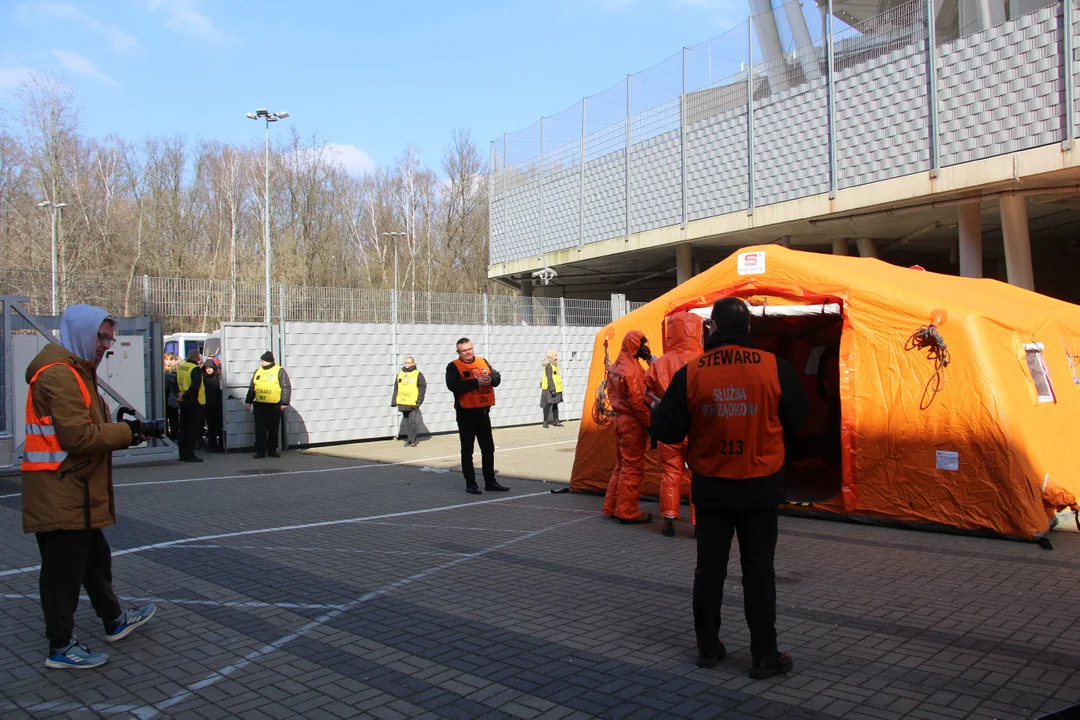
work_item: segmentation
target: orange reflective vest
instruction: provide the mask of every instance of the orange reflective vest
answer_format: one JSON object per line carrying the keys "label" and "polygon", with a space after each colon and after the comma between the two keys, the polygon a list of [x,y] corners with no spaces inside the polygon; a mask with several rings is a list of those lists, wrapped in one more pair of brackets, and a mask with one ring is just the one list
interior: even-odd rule
{"label": "orange reflective vest", "polygon": [[38,417],[33,405],[33,384],[44,371],[54,366],[65,366],[76,376],[88,413],[92,402],[92,397],[83,379],[74,367],[61,361],[43,366],[31,379],[28,389],[25,415],[26,419],[23,461],[21,467],[22,471],[57,471],[69,454],[60,446],[51,417]]}
{"label": "orange reflective vest", "polygon": [[[461,394],[457,398],[459,405],[463,408],[482,408],[495,406],[495,391],[491,386],[481,386]],[[454,360],[453,363],[463,381],[478,379],[483,376],[491,377],[490,366],[484,358],[476,357],[472,364],[467,364],[459,359]]]}
{"label": "orange reflective vest", "polygon": [[771,475],[783,467],[785,456],[782,425],[779,418],[780,386],[775,355],[765,351],[733,345],[725,345],[709,351],[687,364],[687,403],[691,413],[691,426],[688,436],[688,464],[697,474],[728,479],[748,479]]}

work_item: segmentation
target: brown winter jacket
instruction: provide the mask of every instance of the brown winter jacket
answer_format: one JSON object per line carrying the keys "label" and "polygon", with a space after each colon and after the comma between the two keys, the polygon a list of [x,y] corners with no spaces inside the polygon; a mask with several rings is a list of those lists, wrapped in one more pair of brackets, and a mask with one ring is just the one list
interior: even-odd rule
{"label": "brown winter jacket", "polygon": [[27,383],[39,369],[50,363],[61,362],[73,367],[79,372],[92,396],[89,417],[77,380],[68,368],[51,367],[39,377],[33,388],[34,408],[39,417],[51,416],[61,448],[69,454],[57,471],[22,472],[22,508],[24,533],[58,530],[100,529],[115,523],[112,471],[112,451],[128,447],[132,440],[131,428],[125,423],[109,422],[108,406],[97,391],[95,367],[58,344],[49,344],[31,362],[26,372]]}

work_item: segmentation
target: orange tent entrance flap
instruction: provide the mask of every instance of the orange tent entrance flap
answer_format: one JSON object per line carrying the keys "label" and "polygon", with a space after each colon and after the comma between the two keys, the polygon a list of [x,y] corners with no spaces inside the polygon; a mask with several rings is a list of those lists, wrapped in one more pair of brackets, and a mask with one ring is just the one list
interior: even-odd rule
{"label": "orange tent entrance flap", "polygon": [[[754,332],[780,313],[789,313],[794,320],[836,305],[842,320],[838,357],[842,491],[831,499],[815,501],[814,507],[846,515],[895,522],[989,532],[1008,537],[1036,538],[1048,531],[1051,509],[1061,510],[1080,494],[1080,377],[1080,307],[992,280],[954,277],[891,265],[875,259],[807,253],[778,246],[758,246],[744,249],[637,310],[611,323],[597,334],[571,483],[575,491],[605,492],[616,457],[612,425],[597,423],[596,392],[604,377],[604,339],[616,349],[628,329],[640,329],[650,338],[661,339],[666,315],[679,310],[700,311],[722,297],[737,296],[754,303]],[[949,363],[943,367],[928,355],[930,348],[911,345],[913,334],[932,325],[947,348]],[[660,482],[653,451],[648,453],[643,493],[655,496]],[[1056,488],[1044,497],[1044,486]]]}

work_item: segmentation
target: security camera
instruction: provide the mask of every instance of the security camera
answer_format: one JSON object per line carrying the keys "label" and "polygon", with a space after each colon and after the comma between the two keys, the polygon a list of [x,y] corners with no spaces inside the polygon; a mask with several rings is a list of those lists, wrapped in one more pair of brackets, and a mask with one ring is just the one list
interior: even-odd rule
{"label": "security camera", "polygon": [[541,270],[532,273],[532,277],[539,278],[544,285],[550,285],[552,280],[557,276],[557,272],[553,269],[549,267],[546,267]]}

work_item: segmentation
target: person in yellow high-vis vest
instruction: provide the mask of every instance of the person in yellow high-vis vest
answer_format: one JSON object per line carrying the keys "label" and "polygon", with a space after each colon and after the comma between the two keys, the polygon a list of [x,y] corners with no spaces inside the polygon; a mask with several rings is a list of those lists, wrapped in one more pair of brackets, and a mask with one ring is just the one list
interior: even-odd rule
{"label": "person in yellow high-vis vest", "polygon": [[403,366],[396,378],[391,404],[401,412],[402,416],[398,437],[401,435],[401,428],[405,430],[406,438],[405,447],[418,447],[417,434],[422,421],[420,407],[424,401],[426,393],[426,380],[424,376],[418,369],[413,356],[405,356]]}
{"label": "person in yellow high-vis vest", "polygon": [[559,419],[558,406],[562,401],[563,383],[558,364],[558,354],[556,350],[548,350],[543,363],[543,373],[541,383],[541,400],[540,404],[544,412],[544,429],[550,425],[557,427],[563,426]]}
{"label": "person in yellow high-vis vest", "polygon": [[291,401],[291,385],[289,377],[284,369],[276,364],[273,354],[268,351],[260,357],[260,367],[254,374],[247,393],[246,404],[249,412],[253,412],[255,425],[256,459],[280,456],[277,450],[282,414]]}
{"label": "person in yellow high-vis vest", "polygon": [[180,413],[180,437],[178,443],[179,459],[184,462],[202,462],[203,460],[194,453],[198,439],[202,436],[205,420],[206,393],[203,383],[203,373],[201,367],[201,354],[196,348],[188,353],[186,360],[177,370],[177,384],[179,389]]}

